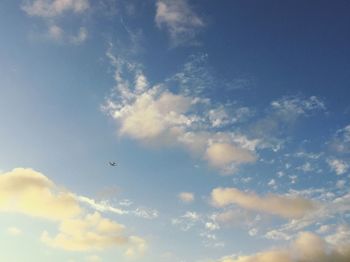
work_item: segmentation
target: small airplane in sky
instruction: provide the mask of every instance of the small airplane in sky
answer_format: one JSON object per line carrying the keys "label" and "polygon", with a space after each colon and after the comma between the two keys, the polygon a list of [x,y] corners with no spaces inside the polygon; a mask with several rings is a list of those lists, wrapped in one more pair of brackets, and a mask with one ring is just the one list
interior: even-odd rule
{"label": "small airplane in sky", "polygon": [[112,166],[117,166],[117,163],[113,161],[109,161],[109,165]]}

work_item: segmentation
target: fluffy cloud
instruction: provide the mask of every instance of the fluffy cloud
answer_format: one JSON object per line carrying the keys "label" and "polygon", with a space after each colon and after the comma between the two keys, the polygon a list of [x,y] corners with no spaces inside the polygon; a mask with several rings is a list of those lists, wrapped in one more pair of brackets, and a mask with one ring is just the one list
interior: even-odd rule
{"label": "fluffy cloud", "polygon": [[0,174],[0,211],[11,212],[17,212],[32,216],[55,220],[67,219],[80,214],[82,210],[73,194],[69,192],[60,190],[52,181],[42,174],[32,169],[16,168],[9,172]]}
{"label": "fluffy cloud", "polygon": [[82,13],[89,9],[89,0],[37,0],[31,1],[27,0],[21,5],[22,9],[27,15],[41,17],[47,24],[48,28],[45,37],[56,42],[61,43],[67,43],[77,45],[82,44],[86,40],[88,36],[88,30],[84,27],[80,27],[77,33],[72,32],[68,33],[68,28],[65,28],[57,24],[60,20],[59,21],[60,16],[64,15],[65,13],[72,12],[76,14]]}
{"label": "fluffy cloud", "polygon": [[124,226],[105,218],[102,218],[99,213],[95,212],[94,214],[89,214],[82,218],[75,218],[63,220],[60,225],[60,232],[54,237],[50,237],[48,232],[44,232],[41,237],[41,240],[48,245],[57,248],[74,251],[81,251],[97,249],[101,249],[112,246],[116,246],[126,244],[128,241],[127,237],[122,236]]}
{"label": "fluffy cloud", "polygon": [[193,11],[189,5],[187,0],[158,0],[156,4],[156,15],[155,19],[156,23],[159,28],[165,28],[168,32],[172,41],[173,45],[181,45],[190,43],[193,41],[199,30],[205,26],[205,24],[201,18]]}
{"label": "fluffy cloud", "polygon": [[[128,62],[113,55],[110,50],[106,53],[115,68],[115,77],[116,85],[114,91],[103,107],[106,112],[117,121],[120,135],[128,136],[143,142],[161,145],[172,145],[182,146],[196,155],[208,161],[214,167],[218,168],[224,174],[233,174],[240,165],[256,161],[255,149],[260,142],[256,139],[251,139],[240,133],[218,131],[216,128],[222,128],[223,120],[215,121],[216,116],[207,112],[211,112],[212,106],[208,100],[203,98],[192,95],[184,91],[173,92],[164,82],[150,87],[146,77],[143,73],[140,65]],[[130,75],[134,75],[133,80],[130,82]]]}
{"label": "fluffy cloud", "polygon": [[[55,236],[51,237],[49,233],[44,230],[41,239],[44,243],[52,247],[75,251],[80,251],[98,249],[103,249],[112,246],[125,246],[126,250],[133,249],[135,254],[140,251],[144,252],[146,245],[146,241],[139,237],[135,236],[127,236],[124,231],[125,227],[119,223],[103,217],[97,212],[90,214],[80,205],[80,202],[87,203],[97,209],[110,210],[106,207],[88,199],[64,190],[56,185],[44,175],[32,169],[26,168],[15,168],[12,171],[0,174],[0,212],[13,212],[55,221],[59,223],[59,233]],[[13,228],[8,230],[14,234],[19,232],[18,230]],[[112,209],[113,212],[120,214],[117,209]],[[144,243],[141,245],[141,239]]]}
{"label": "fluffy cloud", "polygon": [[243,192],[235,188],[215,188],[212,192],[211,197],[213,204],[217,207],[223,207],[231,204],[235,204],[241,207],[248,209],[267,213],[287,218],[299,218],[305,215],[306,213],[314,208],[314,204],[310,201],[300,197],[289,197],[271,194],[264,197],[260,197],[253,193],[249,193]]}
{"label": "fluffy cloud", "polygon": [[297,239],[290,244],[289,248],[284,248],[276,249],[258,253],[253,255],[247,256],[239,256],[235,258],[224,258],[219,261],[221,262],[317,262],[345,262],[350,260],[350,244],[344,244],[337,246],[333,246],[328,243],[316,235],[308,232],[304,232],[299,235]]}
{"label": "fluffy cloud", "polygon": [[178,196],[181,201],[187,203],[193,202],[194,200],[194,194],[190,192],[181,192]]}
{"label": "fluffy cloud", "polygon": [[65,12],[70,11],[76,13],[80,13],[87,10],[89,7],[89,0],[36,0],[32,1],[25,1],[21,8],[30,16],[53,17],[60,15]]}
{"label": "fluffy cloud", "polygon": [[234,163],[244,163],[255,162],[256,158],[253,153],[249,150],[235,146],[231,144],[221,143],[213,143],[207,148],[206,152],[206,156],[212,166],[217,167],[226,167],[229,174],[232,170],[232,166],[234,168]]}

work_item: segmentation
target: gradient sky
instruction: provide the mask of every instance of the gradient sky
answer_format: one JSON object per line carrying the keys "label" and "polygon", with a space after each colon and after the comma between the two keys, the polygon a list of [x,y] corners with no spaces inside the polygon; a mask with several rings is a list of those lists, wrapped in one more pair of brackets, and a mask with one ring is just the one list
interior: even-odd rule
{"label": "gradient sky", "polygon": [[[249,1],[167,0],[1,0],[0,8],[0,261],[10,262],[29,261],[58,261],[233,262],[350,262],[350,121],[350,3],[344,0],[330,1],[253,0]],[[108,161],[117,161],[117,167],[109,166]]]}

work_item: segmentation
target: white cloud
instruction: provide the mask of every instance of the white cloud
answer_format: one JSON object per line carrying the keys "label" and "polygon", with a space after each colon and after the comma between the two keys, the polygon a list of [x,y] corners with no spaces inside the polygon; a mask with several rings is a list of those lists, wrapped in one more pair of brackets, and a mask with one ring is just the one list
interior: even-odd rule
{"label": "white cloud", "polygon": [[82,212],[81,208],[78,203],[73,194],[67,191],[59,190],[55,184],[44,175],[32,169],[18,168],[12,169],[12,171],[0,174],[0,211],[5,212],[17,212],[32,216],[55,220],[60,220],[69,218],[78,215]]}
{"label": "white cloud", "polygon": [[331,148],[332,148],[339,153],[349,153],[350,151],[350,125],[348,125],[343,128],[338,130],[337,130],[335,134],[332,138],[330,142],[330,144]]}
{"label": "white cloud", "polygon": [[194,198],[194,194],[190,192],[183,192],[179,193],[178,197],[182,202],[187,203],[193,202],[195,197]]}
{"label": "white cloud", "polygon": [[342,175],[342,174],[346,173],[349,168],[349,166],[345,161],[338,159],[328,159],[327,162],[332,170],[333,171],[338,175]]}
{"label": "white cloud", "polygon": [[[118,122],[119,135],[131,137],[147,144],[181,146],[198,156],[206,160],[214,167],[218,168],[222,174],[233,174],[240,165],[256,161],[255,150],[260,141],[256,139],[249,139],[245,134],[229,132],[219,132],[213,129],[210,118],[211,103],[206,99],[188,94],[179,90],[178,92],[170,91],[166,83],[161,83],[153,86],[148,83],[147,78],[143,73],[140,65],[128,62],[115,56],[108,50],[107,55],[115,69],[115,76],[116,85],[112,94],[106,102],[102,109]],[[134,76],[131,81],[125,75]]]}
{"label": "white cloud", "polygon": [[326,110],[325,104],[322,100],[315,96],[311,96],[308,98],[304,99],[297,97],[285,97],[281,99],[277,100],[271,102],[271,107],[281,116],[285,117],[287,119],[294,118],[299,115],[307,115],[314,112],[315,111],[322,111]]}
{"label": "white cloud", "polygon": [[266,196],[261,197],[253,193],[248,193],[240,191],[235,188],[216,188],[212,191],[211,198],[214,206],[219,207],[223,207],[227,206],[231,204],[235,204],[241,207],[251,210],[258,211],[270,214],[276,215],[287,218],[299,218],[303,216],[308,212],[314,209],[314,203],[306,199],[299,197],[290,197],[278,195],[270,194]]}
{"label": "white cloud", "polygon": [[[299,218],[293,219],[289,221],[285,224],[273,230],[275,235],[284,235],[290,237],[296,234],[295,233],[317,223],[322,223],[338,216],[342,216],[350,211],[350,193],[345,194],[341,196],[336,197],[333,195],[328,196],[329,194],[327,191],[323,192],[325,190],[312,190],[317,192],[320,194],[317,208],[305,213],[305,215]],[[295,191],[292,195],[296,195]]]}
{"label": "white cloud", "polygon": [[49,17],[53,17],[58,16],[66,12],[70,11],[76,13],[80,13],[86,11],[89,7],[89,0],[38,0],[30,1],[28,0],[23,2],[22,8],[28,15],[32,16]]}
{"label": "white cloud", "polygon": [[205,26],[203,19],[198,16],[192,9],[189,4],[187,0],[158,0],[156,3],[156,13],[155,20],[158,27],[162,29],[164,28],[168,31],[171,41],[174,46],[188,44],[195,40],[196,34],[197,36],[199,30]]}
{"label": "white cloud", "polygon": [[206,151],[206,157],[211,165],[215,167],[222,168],[224,172],[229,174],[235,171],[236,164],[255,162],[256,158],[254,154],[250,151],[246,149],[230,144],[222,143],[213,143],[209,145]]}
{"label": "white cloud", "polygon": [[187,211],[186,213],[178,218],[175,218],[171,220],[171,223],[180,227],[181,230],[186,231],[187,231],[193,227],[199,222],[201,222],[201,218],[199,214],[195,212],[191,211]]}

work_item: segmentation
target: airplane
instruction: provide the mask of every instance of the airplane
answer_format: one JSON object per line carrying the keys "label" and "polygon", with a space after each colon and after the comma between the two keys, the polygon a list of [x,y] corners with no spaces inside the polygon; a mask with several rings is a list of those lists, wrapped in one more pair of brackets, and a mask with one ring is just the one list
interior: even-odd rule
{"label": "airplane", "polygon": [[109,165],[112,166],[117,166],[117,163],[113,161],[109,161]]}

